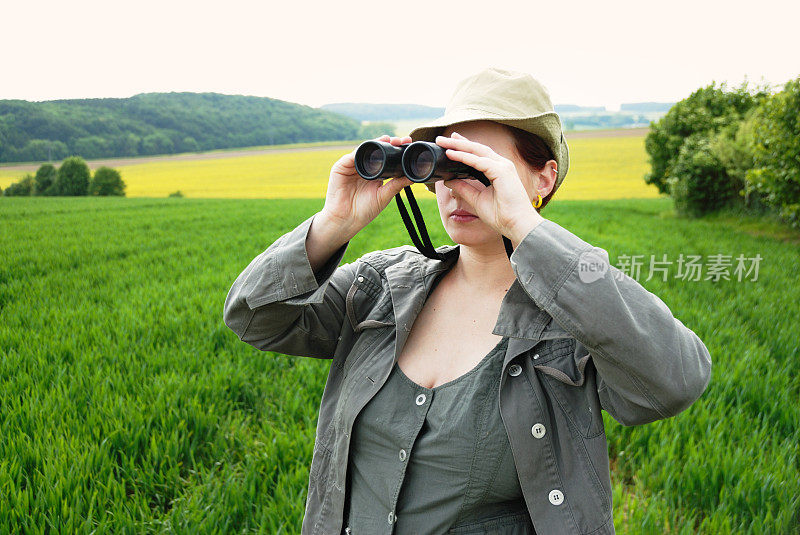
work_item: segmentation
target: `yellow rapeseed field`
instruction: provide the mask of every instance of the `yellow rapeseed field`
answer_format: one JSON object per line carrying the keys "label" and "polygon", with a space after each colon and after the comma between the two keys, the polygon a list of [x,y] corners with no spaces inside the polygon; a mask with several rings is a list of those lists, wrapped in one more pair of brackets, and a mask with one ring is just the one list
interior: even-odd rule
{"label": "yellow rapeseed field", "polygon": [[[204,198],[324,198],[331,165],[348,149],[283,152],[228,156],[220,151],[218,159],[176,160],[166,157],[154,161],[116,166],[127,185],[126,195],[130,197],[164,197],[178,189],[187,197]],[[643,177],[648,168],[643,135],[583,137],[568,138],[571,160],[568,176],[556,196],[561,199],[590,199],[651,198],[660,196],[655,187],[645,184]],[[4,188],[24,175],[23,171],[0,168],[0,187]],[[431,195],[423,186],[414,185],[414,191],[421,199]]]}

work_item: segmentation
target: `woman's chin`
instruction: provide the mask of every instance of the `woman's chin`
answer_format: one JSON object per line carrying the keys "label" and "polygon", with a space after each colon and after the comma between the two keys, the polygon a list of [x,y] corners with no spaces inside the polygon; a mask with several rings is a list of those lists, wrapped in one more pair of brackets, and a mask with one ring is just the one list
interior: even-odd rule
{"label": "woman's chin", "polygon": [[496,235],[487,233],[488,232],[475,229],[470,229],[460,228],[452,226],[448,226],[445,230],[453,242],[463,246],[472,247],[478,247],[487,245],[497,240]]}

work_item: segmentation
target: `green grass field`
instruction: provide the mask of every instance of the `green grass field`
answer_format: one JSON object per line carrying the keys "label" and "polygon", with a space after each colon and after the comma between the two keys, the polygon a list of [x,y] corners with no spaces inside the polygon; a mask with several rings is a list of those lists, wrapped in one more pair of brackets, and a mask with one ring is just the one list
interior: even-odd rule
{"label": "green grass field", "polygon": [[[299,533],[319,404],[330,362],[259,351],[242,342],[222,322],[222,307],[229,287],[241,270],[273,241],[322,207],[322,200],[95,198],[2,198],[0,212],[0,533]],[[615,525],[618,533],[798,534],[800,502],[800,363],[796,321],[800,310],[796,269],[800,255],[797,234],[783,235],[768,224],[730,218],[690,221],[674,217],[668,198],[606,201],[554,201],[542,214],[608,251],[613,264],[618,255],[702,254],[762,255],[757,281],[638,280],[663,299],[676,316],[704,340],[713,358],[712,380],[705,394],[681,415],[644,426],[623,427],[604,414],[613,468]],[[366,252],[410,242],[395,206],[391,205],[351,242],[344,261],[353,261]],[[435,244],[448,243],[432,198],[420,200]]]}

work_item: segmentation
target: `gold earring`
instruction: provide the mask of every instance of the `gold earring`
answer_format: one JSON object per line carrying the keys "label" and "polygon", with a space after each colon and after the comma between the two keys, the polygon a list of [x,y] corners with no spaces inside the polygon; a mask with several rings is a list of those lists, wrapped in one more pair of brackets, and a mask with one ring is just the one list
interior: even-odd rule
{"label": "gold earring", "polygon": [[541,207],[543,200],[541,195],[539,194],[537,194],[537,198],[533,203],[534,208],[538,208]]}

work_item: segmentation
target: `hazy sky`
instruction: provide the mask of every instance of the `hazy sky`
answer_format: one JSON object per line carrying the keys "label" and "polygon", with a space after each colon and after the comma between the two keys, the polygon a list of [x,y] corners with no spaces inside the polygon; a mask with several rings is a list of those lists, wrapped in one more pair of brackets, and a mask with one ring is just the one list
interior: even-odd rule
{"label": "hazy sky", "polygon": [[76,0],[7,2],[0,8],[0,99],[50,100],[60,98],[125,97],[142,92],[192,91],[265,96],[313,106],[336,102],[416,103],[444,107],[458,81],[488,66],[528,72],[546,85],[554,102],[616,107],[623,101],[676,101],[714,80],[738,84],[747,76],[751,81],[778,84],[800,75],[799,1],[760,0],[756,2],[710,1],[549,1],[367,1],[229,0],[222,2],[171,0],[126,2]]}

